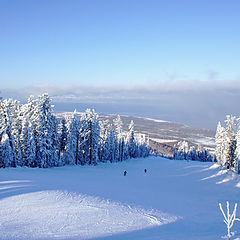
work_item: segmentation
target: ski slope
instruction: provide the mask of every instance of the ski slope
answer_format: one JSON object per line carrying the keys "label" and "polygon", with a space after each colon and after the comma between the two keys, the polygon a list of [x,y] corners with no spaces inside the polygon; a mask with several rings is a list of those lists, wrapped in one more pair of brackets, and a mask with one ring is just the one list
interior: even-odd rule
{"label": "ski slope", "polygon": [[[8,169],[0,169],[0,240],[13,240],[60,239],[64,240],[91,239],[181,239],[219,239],[226,234],[225,227],[221,213],[218,208],[218,202],[225,203],[228,199],[231,205],[239,200],[239,179],[235,176],[224,172],[218,173],[218,169],[211,163],[190,162],[182,161],[173,161],[157,157],[150,157],[146,159],[135,159],[120,163],[108,164],[101,164],[97,166],[70,166],[48,169],[30,169],[26,168]],[[123,170],[127,170],[127,176],[123,176]],[[235,232],[240,227],[236,223]],[[146,167],[148,173],[143,173]]]}
{"label": "ski slope", "polygon": [[110,235],[122,232],[132,231],[157,226],[175,221],[175,217],[153,210],[149,211],[139,208],[132,208],[131,206],[95,198],[88,196],[59,191],[39,191],[41,192],[23,194],[2,200],[1,205],[1,239],[43,239],[66,238],[87,239],[100,236]]}

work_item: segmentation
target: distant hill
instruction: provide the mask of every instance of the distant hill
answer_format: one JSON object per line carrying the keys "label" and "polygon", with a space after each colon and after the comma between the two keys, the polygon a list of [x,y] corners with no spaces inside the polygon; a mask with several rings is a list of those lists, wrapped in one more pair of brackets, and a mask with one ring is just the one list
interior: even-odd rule
{"label": "distant hill", "polygon": [[[160,154],[167,155],[171,156],[173,152],[173,147],[180,141],[186,140],[190,145],[198,146],[196,145],[200,144],[212,153],[215,147],[215,132],[211,130],[204,129],[188,126],[178,123],[148,118],[128,116],[121,116],[123,124],[123,130],[127,131],[129,125],[131,120],[133,120],[135,124],[135,132],[143,134],[148,138],[149,136],[149,142],[150,146]],[[108,119],[110,122],[118,116],[114,114],[99,114],[99,118],[104,120]],[[64,115],[67,116],[73,114],[65,111],[64,113],[55,113],[59,117]]]}

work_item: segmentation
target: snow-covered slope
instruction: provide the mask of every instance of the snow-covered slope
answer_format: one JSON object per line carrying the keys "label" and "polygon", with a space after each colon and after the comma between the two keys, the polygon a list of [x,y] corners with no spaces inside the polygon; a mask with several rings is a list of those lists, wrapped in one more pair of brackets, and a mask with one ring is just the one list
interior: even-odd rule
{"label": "snow-covered slope", "polygon": [[29,193],[6,198],[1,201],[1,218],[0,233],[1,239],[38,239],[67,238],[87,239],[95,237],[117,234],[118,233],[139,230],[146,228],[163,225],[174,221],[178,218],[160,212],[155,210],[145,210],[141,208],[137,208],[111,201],[85,195],[78,194],[65,191],[38,191],[40,192]]}
{"label": "snow-covered slope", "polygon": [[[0,239],[7,240],[19,239],[23,240],[50,239],[72,240],[83,239],[135,239],[139,240],[154,239],[218,239],[225,234],[225,228],[221,214],[218,208],[218,203],[229,200],[231,204],[239,200],[239,189],[233,185],[238,185],[238,178],[232,178],[228,181],[223,181],[228,177],[225,173],[217,174],[218,170],[209,163],[178,161],[173,161],[155,157],[144,159],[136,159],[114,164],[101,164],[97,166],[70,166],[48,169],[30,169],[24,168],[0,169]],[[127,176],[123,176],[123,170],[127,170]],[[148,173],[143,173],[146,167]]]}

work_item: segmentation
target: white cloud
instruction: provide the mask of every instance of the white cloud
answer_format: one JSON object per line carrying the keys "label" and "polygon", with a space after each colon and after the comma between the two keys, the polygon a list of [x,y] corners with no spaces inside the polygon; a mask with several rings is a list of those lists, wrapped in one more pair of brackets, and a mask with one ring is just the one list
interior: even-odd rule
{"label": "white cloud", "polygon": [[[75,86],[71,85],[59,86],[38,86],[21,89],[6,89],[1,91],[1,94],[5,99],[10,97],[21,100],[26,100],[29,95],[38,95],[48,91],[54,102],[83,103],[86,105],[89,104],[89,107],[102,105],[106,108],[111,104],[112,111],[122,113],[124,108],[126,114],[137,114],[151,117],[164,118],[167,120],[183,122],[192,125],[214,128],[218,120],[223,120],[226,114],[232,114],[239,115],[240,89],[240,81],[218,81],[214,80],[208,81],[180,81],[172,80],[149,85],[115,86]],[[98,107],[103,111],[103,107]],[[104,110],[109,113],[107,109]],[[116,107],[114,109],[114,103]]]}

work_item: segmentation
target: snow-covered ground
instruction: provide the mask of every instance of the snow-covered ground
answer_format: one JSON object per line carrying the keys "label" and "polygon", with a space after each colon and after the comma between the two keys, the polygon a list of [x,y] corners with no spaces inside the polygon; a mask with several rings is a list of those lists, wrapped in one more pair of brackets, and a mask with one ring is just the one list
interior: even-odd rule
{"label": "snow-covered ground", "polygon": [[[48,169],[30,169],[26,168],[8,169],[0,169],[0,240],[30,239],[57,239],[66,240],[89,239],[135,239],[139,240],[164,239],[212,239],[219,239],[226,234],[225,224],[218,206],[219,201],[224,204],[228,200],[231,206],[240,199],[239,178],[223,171],[219,173],[217,167],[210,163],[179,161],[168,160],[157,157],[150,157],[146,159],[135,159],[120,163],[108,164],[101,164],[97,166],[70,166]],[[234,230],[238,232],[236,237],[240,237],[240,223],[236,223]],[[127,170],[127,176],[123,176],[123,170]],[[143,173],[146,167],[148,173]]]}
{"label": "snow-covered ground", "polygon": [[172,140],[166,139],[152,138],[149,138],[152,140],[159,143],[177,143],[177,140],[173,140],[172,138]]}
{"label": "snow-covered ground", "polygon": [[203,137],[205,138],[199,138],[191,139],[192,141],[198,143],[202,145],[206,145],[210,146],[215,149],[216,144],[215,142],[215,138],[207,137]]}
{"label": "snow-covered ground", "polygon": [[165,123],[169,121],[155,119],[151,118],[148,118],[144,117],[146,118],[142,117],[138,117],[144,119],[145,119],[156,122],[161,123]]}

